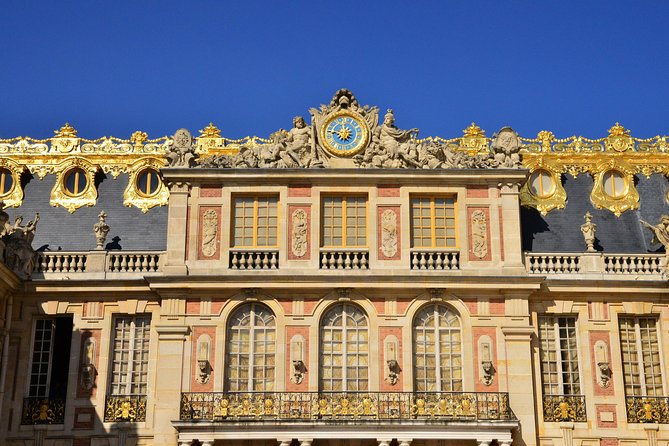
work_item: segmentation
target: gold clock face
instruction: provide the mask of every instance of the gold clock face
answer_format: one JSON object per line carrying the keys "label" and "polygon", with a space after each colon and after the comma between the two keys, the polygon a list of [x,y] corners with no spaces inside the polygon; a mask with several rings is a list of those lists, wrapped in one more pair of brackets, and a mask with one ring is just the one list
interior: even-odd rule
{"label": "gold clock face", "polygon": [[352,156],[362,151],[367,146],[369,139],[369,130],[365,121],[358,114],[348,111],[341,111],[329,116],[321,128],[320,138],[325,148],[331,153],[336,156]]}

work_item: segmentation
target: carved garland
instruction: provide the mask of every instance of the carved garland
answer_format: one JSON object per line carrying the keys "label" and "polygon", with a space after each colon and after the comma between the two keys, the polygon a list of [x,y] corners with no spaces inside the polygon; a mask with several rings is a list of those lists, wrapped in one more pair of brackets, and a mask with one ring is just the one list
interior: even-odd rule
{"label": "carved garland", "polygon": [[392,210],[385,210],[382,214],[381,218],[382,242],[381,247],[383,255],[388,258],[392,258],[397,252],[398,247],[397,230],[397,222],[396,213]]}

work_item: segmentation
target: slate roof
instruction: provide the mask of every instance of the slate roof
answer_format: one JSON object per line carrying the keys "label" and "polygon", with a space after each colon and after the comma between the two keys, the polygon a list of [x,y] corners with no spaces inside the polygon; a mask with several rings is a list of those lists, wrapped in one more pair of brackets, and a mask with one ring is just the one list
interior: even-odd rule
{"label": "slate roof", "polygon": [[[583,252],[585,247],[580,229],[584,215],[588,210],[593,216],[593,221],[597,226],[597,250],[609,253],[632,253],[665,252],[661,245],[651,244],[652,233],[641,225],[640,218],[655,225],[662,214],[669,214],[669,206],[665,198],[669,190],[669,181],[663,175],[655,174],[648,179],[642,175],[635,176],[635,183],[640,196],[641,207],[637,210],[624,212],[619,218],[607,210],[598,210],[593,207],[589,197],[593,182],[590,175],[582,174],[575,178],[567,174],[562,179],[568,197],[565,209],[552,211],[543,217],[535,209],[521,208],[522,242],[524,251],[541,252]],[[145,214],[136,208],[123,206],[123,193],[128,181],[127,174],[122,174],[115,180],[110,176],[99,174],[99,195],[96,206],[80,208],[72,214],[62,207],[52,207],[49,203],[50,193],[56,179],[56,175],[48,175],[42,180],[27,174],[27,182],[24,187],[25,197],[22,207],[7,209],[11,223],[18,214],[24,215],[24,222],[34,217],[35,212],[39,212],[41,217],[33,245],[36,249],[56,251],[87,251],[95,248],[95,240],[92,228],[97,221],[99,212],[103,210],[108,214],[107,221],[111,228],[107,241],[107,249],[138,250],[165,250],[167,233],[167,207],[155,207]]]}
{"label": "slate roof", "polygon": [[593,178],[587,174],[582,174],[575,178],[568,174],[563,176],[563,185],[567,193],[567,203],[565,209],[552,211],[543,217],[536,209],[522,208],[521,213],[522,236],[523,250],[542,253],[561,252],[585,252],[585,244],[580,228],[584,221],[584,214],[589,211],[593,217],[593,222],[597,225],[595,249],[609,253],[635,253],[664,252],[664,248],[658,244],[651,244],[652,232],[640,224],[641,219],[655,225],[663,214],[669,214],[669,206],[665,198],[669,189],[669,181],[663,175],[654,174],[648,179],[642,175],[635,176],[635,184],[640,196],[640,206],[638,210],[626,211],[618,218],[611,211],[595,209],[589,199],[593,184]]}
{"label": "slate roof", "polygon": [[107,249],[121,249],[127,251],[165,250],[167,231],[167,206],[152,208],[145,214],[135,207],[128,208],[123,205],[123,193],[128,181],[128,174],[122,174],[115,180],[112,176],[99,173],[97,178],[99,195],[96,206],[80,208],[71,214],[64,208],[49,205],[50,193],[56,181],[56,175],[47,175],[41,182],[37,176],[26,176],[28,181],[24,188],[25,196],[23,204],[18,208],[6,209],[12,224],[16,215],[24,215],[24,224],[33,217],[37,211],[41,214],[32,248],[40,250],[86,251],[95,249],[96,245],[93,226],[98,220],[98,215],[103,209],[107,214],[107,222],[111,228],[107,238]]}

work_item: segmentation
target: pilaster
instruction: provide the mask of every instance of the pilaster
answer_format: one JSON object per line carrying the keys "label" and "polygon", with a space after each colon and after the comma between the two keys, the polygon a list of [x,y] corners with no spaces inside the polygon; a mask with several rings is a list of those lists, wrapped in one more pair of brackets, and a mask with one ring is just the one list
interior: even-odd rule
{"label": "pilaster", "polygon": [[530,326],[520,327],[501,327],[505,340],[507,379],[509,389],[514,389],[510,402],[511,408],[519,420],[523,428],[522,439],[522,444],[529,446],[535,446],[537,442],[536,421],[537,409],[535,405],[532,360],[531,338],[534,331]]}
{"label": "pilaster", "polygon": [[170,275],[187,275],[187,268],[185,264],[186,254],[186,244],[187,236],[186,225],[188,213],[188,200],[190,192],[190,184],[186,182],[175,182],[170,184],[170,196],[168,210],[167,245],[167,260],[164,269],[165,274]]}
{"label": "pilaster", "polygon": [[171,421],[179,418],[179,411],[181,396],[181,386],[185,343],[189,328],[182,325],[168,325],[162,324],[155,327],[158,334],[158,352],[156,364],[156,387],[153,392],[155,404],[155,413],[154,438],[155,444],[175,444],[177,440],[176,433],[172,425]]}

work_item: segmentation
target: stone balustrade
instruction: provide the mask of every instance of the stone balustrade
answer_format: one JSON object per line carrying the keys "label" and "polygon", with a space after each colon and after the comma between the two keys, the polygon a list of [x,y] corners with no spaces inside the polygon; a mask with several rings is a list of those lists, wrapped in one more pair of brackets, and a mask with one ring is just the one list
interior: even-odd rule
{"label": "stone balustrade", "polygon": [[623,254],[593,253],[571,253],[567,254],[545,253],[527,253],[525,255],[525,265],[528,273],[534,275],[574,275],[601,274],[603,279],[630,275],[636,279],[641,278],[656,280],[666,279],[667,272],[667,261],[668,257],[664,254]]}
{"label": "stone balustrade", "polygon": [[165,252],[161,251],[150,252],[120,251],[99,251],[79,252],[46,251],[38,252],[35,270],[33,274],[33,279],[48,278],[54,276],[87,273],[93,274],[97,273],[104,276],[118,274],[126,275],[131,274],[143,275],[152,274],[162,274],[162,268],[165,258]]}
{"label": "stone balustrade", "polygon": [[369,268],[369,254],[367,250],[332,249],[321,249],[320,254],[320,269],[331,270],[365,270]]}
{"label": "stone balustrade", "polygon": [[411,264],[410,266],[412,270],[460,270],[459,255],[459,251],[455,250],[415,249],[411,251]]}
{"label": "stone balustrade", "polygon": [[233,270],[275,270],[279,268],[279,250],[244,250],[234,249],[229,252],[230,259],[229,264],[229,268]]}

